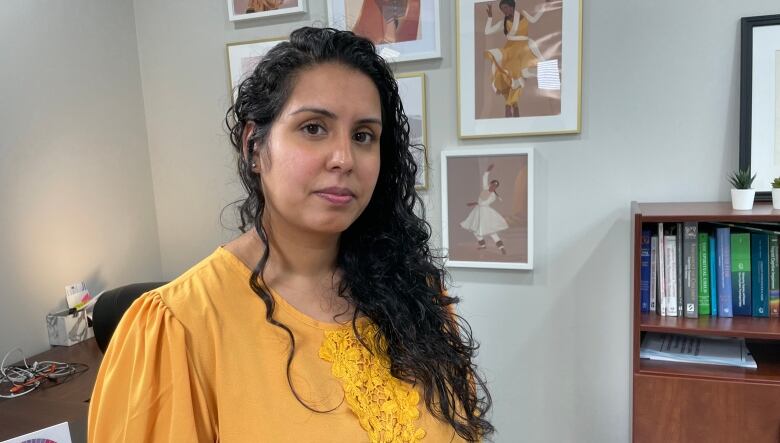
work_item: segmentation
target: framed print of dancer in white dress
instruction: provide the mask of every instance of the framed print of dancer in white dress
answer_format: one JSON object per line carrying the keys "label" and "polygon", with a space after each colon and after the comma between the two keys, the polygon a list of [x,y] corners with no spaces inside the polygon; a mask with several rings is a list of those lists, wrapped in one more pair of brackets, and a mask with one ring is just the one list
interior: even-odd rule
{"label": "framed print of dancer in white dress", "polygon": [[451,267],[464,267],[510,269],[533,269],[533,150],[529,148],[479,148],[468,150],[442,151],[443,246],[448,256],[446,264]]}
{"label": "framed print of dancer in white dress", "polygon": [[473,208],[466,219],[460,223],[461,227],[473,233],[478,243],[478,249],[487,249],[485,237],[489,236],[503,255],[506,255],[506,250],[503,242],[498,235],[499,232],[507,230],[509,226],[503,216],[490,206],[495,201],[500,198],[496,192],[500,182],[494,179],[490,180],[489,175],[495,164],[490,164],[484,173],[482,181],[483,182],[482,189],[476,202],[470,202],[466,205]]}

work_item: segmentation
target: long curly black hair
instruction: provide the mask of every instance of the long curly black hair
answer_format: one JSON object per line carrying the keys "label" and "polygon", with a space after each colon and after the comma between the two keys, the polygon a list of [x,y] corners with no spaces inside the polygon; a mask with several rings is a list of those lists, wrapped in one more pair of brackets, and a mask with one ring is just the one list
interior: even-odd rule
{"label": "long curly black hair", "polygon": [[[290,329],[273,318],[274,302],[265,286],[263,274],[270,252],[268,234],[262,224],[265,201],[259,178],[248,163],[254,148],[263,149],[270,130],[294,88],[297,76],[303,71],[324,63],[338,63],[365,74],[373,81],[380,95],[383,128],[380,140],[380,171],[374,192],[365,210],[340,237],[337,265],[342,272],[337,294],[356,308],[351,326],[365,347],[388,354],[392,376],[422,386],[425,404],[434,416],[450,424],[458,434],[468,441],[476,441],[495,432],[487,416],[492,402],[483,378],[476,370],[474,359],[478,346],[466,321],[453,312],[459,298],[447,295],[444,285],[447,276],[438,257],[429,249],[430,225],[414,211],[422,212],[422,203],[415,189],[416,164],[410,148],[409,125],[400,100],[397,84],[388,65],[376,52],[372,42],[347,31],[307,27],[293,31],[288,41],[278,44],[265,55],[251,75],[238,86],[236,102],[227,112],[225,121],[232,144],[238,154],[238,171],[248,196],[239,205],[240,231],[255,229],[266,247],[250,278],[249,285],[265,303],[267,321],[286,331],[292,343],[287,362],[288,382],[299,401],[309,408],[297,395],[290,379],[290,366],[295,350],[295,339]],[[383,350],[361,337],[354,322],[359,315],[365,315],[376,325],[385,341]],[[256,124],[247,141],[249,156],[245,156],[242,137],[249,122]]]}

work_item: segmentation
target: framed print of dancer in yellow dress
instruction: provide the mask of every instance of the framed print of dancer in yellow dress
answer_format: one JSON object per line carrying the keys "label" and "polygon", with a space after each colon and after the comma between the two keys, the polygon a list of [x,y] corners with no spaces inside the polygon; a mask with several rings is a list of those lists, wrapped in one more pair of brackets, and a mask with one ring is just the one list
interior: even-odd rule
{"label": "framed print of dancer in yellow dress", "polygon": [[[491,65],[491,84],[494,92],[504,97],[505,111],[505,117],[520,117],[518,102],[524,90],[528,78],[536,76],[537,62],[546,60],[545,56],[541,53],[536,42],[528,36],[529,23],[537,23],[546,10],[540,8],[535,15],[530,15],[526,10],[517,10],[515,0],[499,0],[499,8],[503,14],[502,18],[493,23],[493,14],[492,3],[486,5],[487,21],[485,28],[485,35],[494,34],[502,30],[506,40],[503,47],[490,49],[485,52],[485,57]],[[560,111],[559,106],[552,111]],[[559,97],[556,97],[559,104]]]}
{"label": "framed print of dancer in yellow dress", "polygon": [[457,4],[459,133],[461,138],[549,134],[579,132],[580,112],[580,0],[459,0]]}

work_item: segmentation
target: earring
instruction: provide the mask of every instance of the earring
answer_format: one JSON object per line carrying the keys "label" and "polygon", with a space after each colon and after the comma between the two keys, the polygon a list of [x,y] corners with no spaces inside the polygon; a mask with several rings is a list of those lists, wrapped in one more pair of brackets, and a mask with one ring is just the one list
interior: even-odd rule
{"label": "earring", "polygon": [[256,166],[256,162],[252,162],[251,165],[252,168],[255,168]]}

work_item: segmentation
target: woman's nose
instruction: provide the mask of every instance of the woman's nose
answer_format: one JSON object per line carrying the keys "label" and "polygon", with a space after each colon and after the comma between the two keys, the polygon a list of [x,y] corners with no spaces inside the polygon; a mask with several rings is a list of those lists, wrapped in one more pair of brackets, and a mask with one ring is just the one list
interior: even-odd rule
{"label": "woman's nose", "polygon": [[335,138],[328,160],[327,168],[330,170],[340,170],[343,172],[348,172],[352,171],[354,165],[354,161],[352,149],[352,140],[350,135],[340,136]]}

